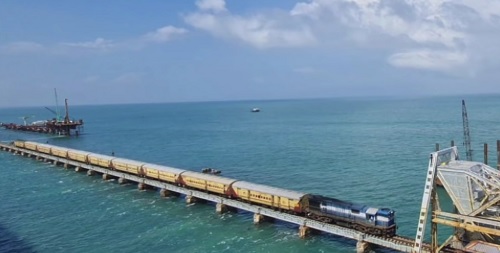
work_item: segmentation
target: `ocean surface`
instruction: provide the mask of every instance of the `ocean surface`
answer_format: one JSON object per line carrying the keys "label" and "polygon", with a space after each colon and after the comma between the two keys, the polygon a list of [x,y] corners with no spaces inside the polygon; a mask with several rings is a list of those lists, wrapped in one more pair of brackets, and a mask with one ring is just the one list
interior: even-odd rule
{"label": "ocean surface", "polygon": [[[454,139],[462,157],[466,155],[463,146],[462,99],[466,100],[474,160],[483,161],[483,144],[488,142],[490,166],[496,167],[496,140],[500,138],[500,95],[481,96],[460,97],[394,98],[348,98],[300,100],[221,102],[123,105],[70,106],[70,116],[75,119],[84,119],[85,125],[82,136],[69,138],[0,129],[0,141],[25,139],[100,153],[166,165],[197,171],[205,167],[221,169],[224,176],[310,193],[314,193],[379,207],[388,207],[396,210],[399,235],[415,237],[429,154],[434,151],[436,142],[447,148]],[[216,214],[213,203],[186,205],[183,198],[161,198],[156,191],[138,191],[135,184],[120,185],[113,181],[104,181],[98,176],[91,176],[0,151],[0,252],[271,252],[355,252],[355,241],[327,234],[316,234],[307,239],[299,239],[297,226],[282,222],[252,224],[252,214],[245,212]],[[0,108],[0,122],[22,123],[21,116],[34,115],[30,120],[43,120],[54,116],[42,106],[30,108]],[[262,108],[260,113],[250,113],[252,107]],[[446,239],[447,227],[439,231],[444,234],[440,240]],[[374,252],[393,252],[385,249],[374,249]]]}

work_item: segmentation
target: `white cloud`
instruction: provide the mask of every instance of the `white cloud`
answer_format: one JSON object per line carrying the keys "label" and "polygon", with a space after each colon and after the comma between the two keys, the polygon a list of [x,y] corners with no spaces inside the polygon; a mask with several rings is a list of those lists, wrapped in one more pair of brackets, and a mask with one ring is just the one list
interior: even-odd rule
{"label": "white cloud", "polygon": [[25,41],[17,41],[19,42],[15,42],[0,46],[0,52],[10,54],[33,53],[40,52],[44,50],[45,50],[44,46],[38,43]]}
{"label": "white cloud", "polygon": [[65,42],[61,43],[61,45],[66,46],[80,48],[89,49],[93,49],[104,50],[111,49],[115,47],[115,45],[111,40],[107,40],[102,38],[98,38],[93,41],[83,42]]}
{"label": "white cloud", "polygon": [[347,29],[361,29],[374,34],[383,34],[391,36],[398,39],[408,38],[419,44],[428,43],[432,43],[449,47],[456,46],[462,40],[464,40],[465,34],[457,30],[458,26],[457,22],[451,18],[444,15],[446,11],[443,5],[442,1],[422,0],[415,1],[409,0],[397,2],[398,1],[391,2],[380,0],[338,0],[334,1],[318,0],[314,0],[309,3],[299,3],[290,11],[291,15],[306,17],[315,21],[340,23]]}
{"label": "white cloud", "polygon": [[[311,27],[320,27],[330,23],[331,29],[320,31],[326,35],[337,29],[345,39],[351,40],[361,47],[365,47],[379,40],[386,41],[386,50],[393,51],[388,61],[394,66],[399,67],[424,69],[450,72],[455,68],[459,71],[464,64],[482,64],[471,59],[481,59],[494,57],[490,55],[477,56],[473,54],[481,54],[483,50],[473,50],[481,47],[477,44],[482,44],[493,39],[496,43],[500,43],[500,1],[482,0],[404,0],[398,1],[376,0],[313,0],[298,3],[289,11],[292,16],[305,18],[305,23]],[[328,44],[330,38],[314,33],[323,44]]]}
{"label": "white cloud", "polygon": [[196,2],[197,7],[201,10],[205,11],[222,12],[226,11],[225,5],[225,1],[223,0],[200,0]]}
{"label": "white cloud", "polygon": [[[236,39],[261,49],[276,47],[295,47],[308,46],[314,44],[316,39],[312,32],[308,27],[297,23],[282,23],[280,19],[258,14],[243,16],[231,14],[229,11],[222,13],[214,13],[206,12],[208,8],[198,5],[199,11],[185,16],[185,21],[192,26],[210,33],[215,36]],[[223,2],[222,0],[217,2]]]}
{"label": "white cloud", "polygon": [[0,46],[0,53],[5,54],[15,54],[45,52],[51,54],[66,55],[80,52],[83,50],[103,52],[107,52],[119,50],[135,50],[142,49],[150,43],[162,43],[167,42],[177,36],[184,34],[188,32],[186,29],[168,25],[160,28],[153,32],[148,33],[144,35],[126,40],[119,41],[115,41],[99,37],[92,41],[74,42],[62,42],[45,46],[36,42],[22,41],[14,42]]}
{"label": "white cloud", "polygon": [[420,44],[435,43],[447,47],[451,48],[456,47],[460,44],[464,42],[466,36],[464,33],[440,27],[436,27],[435,25],[431,24],[422,24],[416,29],[412,31],[408,32],[408,37],[414,41]]}
{"label": "white cloud", "polygon": [[498,19],[500,15],[500,1],[490,0],[458,0],[454,3],[469,7],[479,14],[483,19],[490,21],[492,21],[492,19]]}
{"label": "white cloud", "polygon": [[463,66],[468,60],[468,56],[465,54],[452,51],[441,51],[426,49],[420,49],[412,51],[397,53],[389,57],[388,61],[392,65],[397,67],[401,67],[423,69],[432,70],[449,71],[455,68]]}
{"label": "white cloud", "polygon": [[155,42],[160,43],[166,42],[171,40],[173,37],[187,33],[187,30],[182,28],[178,28],[173,26],[168,25],[170,26],[165,26],[160,28],[153,32],[146,34],[143,38],[147,41]]}
{"label": "white cloud", "polygon": [[[500,9],[497,5],[489,4],[483,0],[476,2],[465,0],[459,2],[448,0],[410,0],[398,1],[376,0],[313,0],[306,2],[299,2],[291,9],[282,13],[269,13],[241,15],[234,14],[227,10],[224,1],[196,1],[199,10],[184,17],[185,21],[192,26],[210,33],[215,36],[228,39],[235,39],[260,49],[279,47],[303,47],[318,44],[328,45],[346,41],[355,42],[347,46],[369,47],[376,41],[382,41],[383,47],[392,52],[391,60],[406,55],[409,50],[420,53],[420,58],[424,58],[421,52],[434,52],[449,51],[453,55],[466,55],[462,59],[467,61],[466,48],[470,42],[466,28],[470,25],[459,15],[463,12],[473,16],[478,12],[483,16],[490,18],[500,12],[491,9]],[[443,65],[450,65],[448,59],[441,54],[437,54],[442,56],[432,58],[434,62],[443,59]],[[422,68],[419,64],[392,64],[399,67]],[[444,70],[442,66],[438,64],[427,64],[426,69]],[[426,54],[429,57],[436,54]]]}

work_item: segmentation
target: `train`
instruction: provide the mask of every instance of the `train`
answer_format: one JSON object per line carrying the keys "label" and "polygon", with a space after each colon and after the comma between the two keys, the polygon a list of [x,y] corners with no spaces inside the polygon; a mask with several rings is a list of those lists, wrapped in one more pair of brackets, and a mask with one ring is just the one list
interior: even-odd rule
{"label": "train", "polygon": [[321,195],[306,193],[290,190],[214,175],[127,159],[41,143],[17,140],[13,142],[14,146],[87,164],[127,173],[145,178],[157,180],[183,187],[198,190],[241,201],[274,209],[280,211],[306,217],[323,222],[354,229],[364,233],[385,237],[395,237],[397,227],[394,210],[389,208],[379,208],[356,204]]}

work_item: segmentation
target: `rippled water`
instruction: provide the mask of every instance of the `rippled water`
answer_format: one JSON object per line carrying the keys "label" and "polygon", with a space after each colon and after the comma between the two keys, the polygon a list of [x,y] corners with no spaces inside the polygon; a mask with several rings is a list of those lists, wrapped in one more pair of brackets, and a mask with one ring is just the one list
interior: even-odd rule
{"label": "rippled water", "polygon": [[[205,166],[222,170],[225,176],[306,192],[316,193],[379,207],[388,207],[396,209],[400,235],[414,237],[429,154],[438,142],[445,148],[454,139],[463,155],[461,97],[435,97],[415,99],[341,99],[191,103],[132,105],[76,106],[70,108],[72,116],[85,119],[85,133],[77,138],[64,138],[0,130],[0,140],[27,139],[96,152],[167,165],[198,171]],[[135,185],[119,185],[115,182],[104,182],[98,177],[88,177],[84,174],[3,152],[0,156],[0,195],[0,252],[305,252],[355,252],[355,241],[325,234],[316,235],[304,240],[297,237],[297,226],[281,222],[253,225],[251,213],[242,212],[217,215],[213,204],[186,205],[182,198],[161,199],[157,192],[137,190]],[[490,143],[490,159],[496,167],[495,145],[500,128],[500,96],[475,96],[466,98],[475,158],[482,162],[483,143]],[[21,123],[20,116],[35,114],[37,120],[52,117],[45,108],[2,108],[0,112],[0,121]],[[261,113],[250,113],[252,107],[261,107]],[[376,252],[390,252],[377,248]]]}

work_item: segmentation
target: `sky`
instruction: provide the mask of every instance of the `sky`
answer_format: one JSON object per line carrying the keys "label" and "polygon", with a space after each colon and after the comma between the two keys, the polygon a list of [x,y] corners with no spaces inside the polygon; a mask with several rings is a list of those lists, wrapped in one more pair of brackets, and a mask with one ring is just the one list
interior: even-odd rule
{"label": "sky", "polygon": [[395,97],[500,93],[500,0],[289,0],[274,1],[260,0],[154,0],[144,1],[98,0],[72,1],[2,0],[0,4],[0,107],[54,105],[54,88],[61,102],[66,97],[72,105],[181,102],[200,101],[250,100],[372,96]]}

